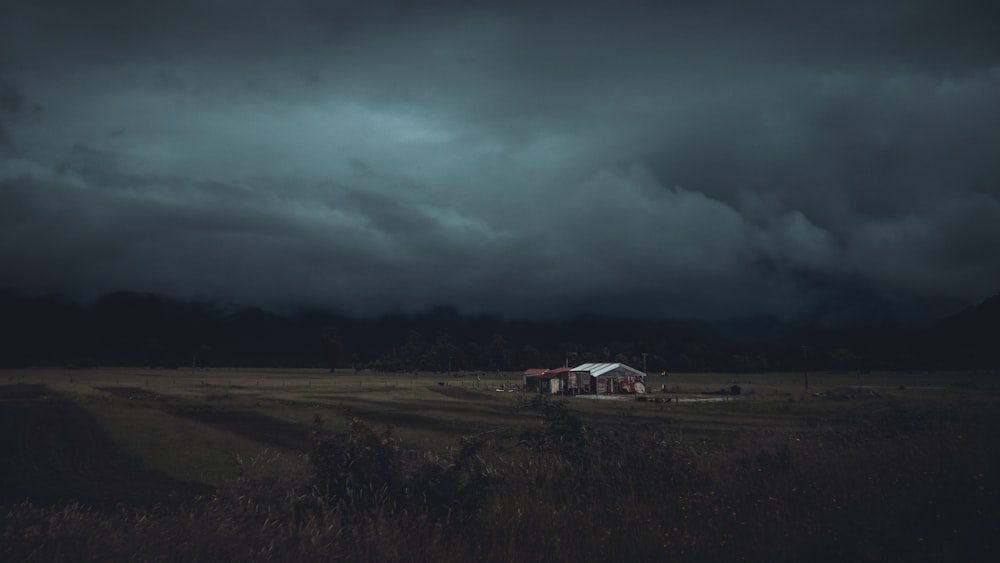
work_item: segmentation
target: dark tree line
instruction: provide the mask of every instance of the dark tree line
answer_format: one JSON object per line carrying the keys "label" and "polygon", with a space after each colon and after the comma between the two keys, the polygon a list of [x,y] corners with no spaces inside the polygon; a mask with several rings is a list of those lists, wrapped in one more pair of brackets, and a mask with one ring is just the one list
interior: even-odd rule
{"label": "dark tree line", "polygon": [[762,337],[726,338],[703,323],[586,317],[551,323],[512,321],[483,316],[465,316],[442,306],[417,315],[390,315],[372,319],[351,318],[320,309],[284,315],[253,308],[231,311],[212,304],[176,301],[162,296],[120,292],[105,295],[84,305],[59,296],[31,296],[6,290],[0,292],[0,367],[51,365],[75,366],[144,365],[159,367],[224,366],[353,368],[392,371],[488,372],[571,365],[586,362],[623,362],[653,373],[715,371],[752,372],[802,369],[806,365],[802,346],[808,346],[808,368],[845,371],[1000,368],[1000,294],[930,326],[918,328],[893,325],[854,327],[834,331],[769,324]]}

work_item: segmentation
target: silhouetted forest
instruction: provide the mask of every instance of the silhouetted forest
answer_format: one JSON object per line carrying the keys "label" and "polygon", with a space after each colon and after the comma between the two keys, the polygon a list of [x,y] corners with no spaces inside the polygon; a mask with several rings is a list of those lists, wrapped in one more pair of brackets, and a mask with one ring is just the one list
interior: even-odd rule
{"label": "silhouetted forest", "polygon": [[372,319],[352,318],[321,310],[306,310],[285,316],[254,308],[231,311],[209,303],[180,302],[158,295],[123,292],[107,294],[85,305],[53,294],[39,297],[3,289],[0,298],[0,367],[51,366],[55,365],[80,367],[123,365],[189,368],[193,366],[311,367],[397,371],[423,370],[444,372],[503,371],[595,361],[622,361],[655,373],[713,371],[745,372],[804,369],[854,371],[882,370],[988,369],[1000,367],[1000,294],[927,327],[909,327],[898,325],[863,326],[832,330],[781,325],[768,319],[742,323],[742,333],[759,324],[762,338],[727,339],[707,324],[675,321],[582,317],[560,322],[542,323],[463,315],[451,308],[438,307],[416,315],[389,315]]}

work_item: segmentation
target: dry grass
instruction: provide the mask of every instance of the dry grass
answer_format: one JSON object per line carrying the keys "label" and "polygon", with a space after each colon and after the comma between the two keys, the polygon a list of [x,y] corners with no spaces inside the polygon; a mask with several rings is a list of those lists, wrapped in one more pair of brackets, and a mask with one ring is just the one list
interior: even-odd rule
{"label": "dry grass", "polygon": [[[498,393],[446,380],[457,392],[440,393],[441,375],[328,375],[321,372],[234,371],[189,374],[124,370],[80,372],[33,370],[3,374],[42,381],[96,415],[117,443],[148,466],[217,485],[216,494],[161,506],[128,505],[96,508],[78,504],[15,504],[0,508],[3,530],[0,560],[328,560],[539,561],[543,560],[828,561],[988,561],[1000,535],[1000,447],[995,439],[1000,400],[995,374],[880,374],[863,376],[870,389],[856,389],[856,374],[810,374],[810,395],[794,390],[802,374],[669,376],[678,393],[692,396],[737,382],[755,395],[723,403],[666,403],[564,400],[543,401],[515,393]],[[320,439],[327,449],[307,460],[200,421],[175,415],[177,408],[225,412],[250,411],[304,428],[319,413],[333,437]],[[127,398],[97,387],[138,387],[173,399]],[[171,466],[168,458],[186,446],[188,461]],[[392,437],[381,433],[386,421],[396,427]],[[471,451],[459,438],[476,434]],[[213,459],[211,451],[233,452]],[[456,484],[479,483],[467,490]]]}

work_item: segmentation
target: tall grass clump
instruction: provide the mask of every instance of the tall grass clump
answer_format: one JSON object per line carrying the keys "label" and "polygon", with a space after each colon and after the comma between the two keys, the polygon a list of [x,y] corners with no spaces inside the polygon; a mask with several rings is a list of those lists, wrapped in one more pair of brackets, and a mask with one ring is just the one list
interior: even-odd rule
{"label": "tall grass clump", "polygon": [[79,505],[41,506],[24,502],[1,509],[0,560],[110,560],[543,561],[992,561],[1000,535],[1000,450],[994,437],[995,415],[989,412],[965,414],[952,410],[916,409],[887,405],[850,424],[752,431],[735,430],[723,440],[669,431],[652,431],[628,420],[601,428],[586,425],[567,403],[538,398],[522,407],[537,413],[538,426],[528,432],[495,432],[466,438],[445,454],[405,449],[389,429],[378,431],[358,419],[349,419],[346,433],[327,433],[316,419],[308,476],[293,479],[268,471],[269,460],[263,458],[231,486],[179,505],[127,506],[100,510]]}
{"label": "tall grass clump", "polygon": [[481,437],[469,436],[462,439],[457,451],[449,455],[404,450],[390,427],[378,433],[370,425],[355,417],[348,418],[348,433],[337,436],[324,433],[321,418],[315,417],[312,433],[314,447],[310,456],[316,494],[323,499],[352,512],[387,510],[400,513],[419,513],[436,521],[455,522],[469,519],[490,496],[495,480],[495,469],[479,454],[489,443]]}

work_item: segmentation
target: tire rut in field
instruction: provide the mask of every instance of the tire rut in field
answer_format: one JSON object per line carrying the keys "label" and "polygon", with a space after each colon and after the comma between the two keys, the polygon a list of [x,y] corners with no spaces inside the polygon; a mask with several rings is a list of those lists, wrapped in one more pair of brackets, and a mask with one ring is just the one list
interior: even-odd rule
{"label": "tire rut in field", "polygon": [[311,447],[311,439],[308,429],[294,423],[278,419],[252,411],[189,409],[178,408],[169,410],[172,414],[236,434],[267,445],[296,452],[308,452]]}
{"label": "tire rut in field", "polygon": [[[311,441],[308,430],[296,424],[251,411],[242,411],[219,409],[207,409],[188,406],[174,406],[167,409],[169,413],[238,435],[266,445],[297,452],[307,452],[311,447]],[[183,402],[180,398],[138,387],[111,386],[94,388],[120,398],[138,401],[158,401],[174,403]]]}
{"label": "tire rut in field", "polygon": [[94,389],[111,394],[116,397],[125,398],[130,400],[155,401],[164,401],[177,399],[175,397],[137,387],[106,386],[102,387],[94,387]]}
{"label": "tire rut in field", "polygon": [[206,492],[207,488],[192,484],[177,482],[142,468],[117,447],[94,418],[82,408],[41,384],[27,385],[0,386],[0,484],[0,503],[19,502],[29,498],[35,502],[76,501],[87,504],[108,505],[120,502],[151,503],[183,498]]}

